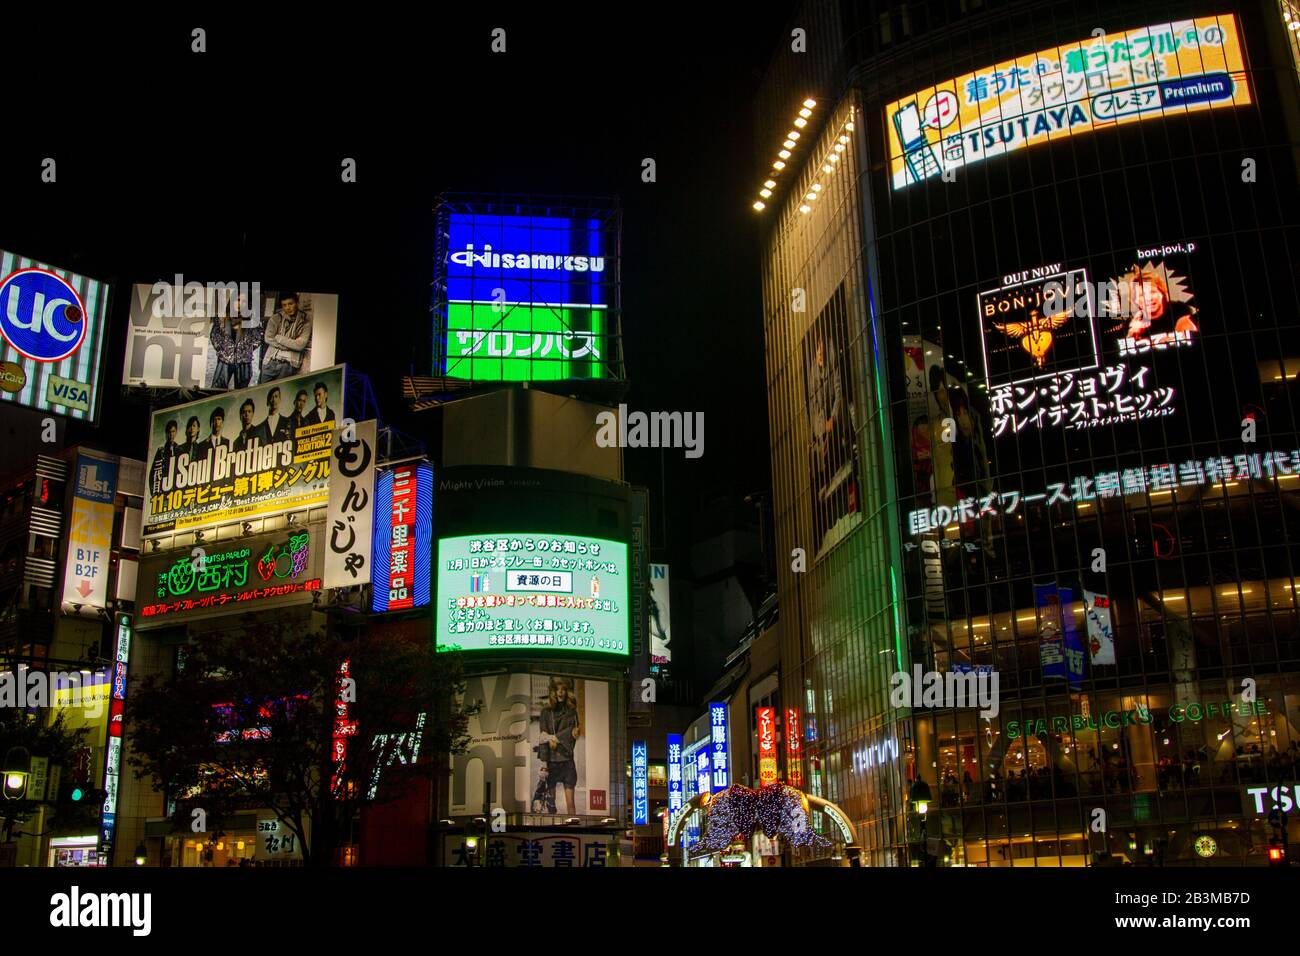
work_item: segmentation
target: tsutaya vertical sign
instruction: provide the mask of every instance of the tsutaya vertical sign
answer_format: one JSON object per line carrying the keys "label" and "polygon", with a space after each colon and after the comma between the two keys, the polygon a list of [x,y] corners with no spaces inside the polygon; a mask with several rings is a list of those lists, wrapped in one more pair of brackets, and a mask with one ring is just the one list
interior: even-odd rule
{"label": "tsutaya vertical sign", "polygon": [[370,561],[373,530],[371,499],[374,493],[377,423],[371,420],[335,429],[335,442],[333,452],[333,475],[330,483],[327,525],[328,531],[328,547],[325,553],[323,578],[325,588],[349,587],[371,583],[372,577]]}
{"label": "tsutaya vertical sign", "polygon": [[118,463],[114,461],[79,454],[66,562],[62,603],[105,609],[113,525]]}
{"label": "tsutaya vertical sign", "polygon": [[710,718],[712,745],[712,791],[726,790],[730,786],[727,716],[727,705],[723,702],[710,703]]}
{"label": "tsutaya vertical sign", "polygon": [[120,613],[117,617],[117,638],[114,656],[114,668],[110,690],[110,711],[108,732],[106,740],[105,774],[105,799],[102,807],[98,854],[101,860],[110,860],[114,840],[116,811],[120,776],[123,733],[122,724],[128,664],[130,655],[132,631],[132,616]]}
{"label": "tsutaya vertical sign", "polygon": [[785,712],[785,743],[787,766],[787,781],[791,787],[802,788],[803,784],[802,761],[802,735],[800,711],[798,707],[786,707]]}
{"label": "tsutaya vertical sign", "polygon": [[682,736],[678,734],[667,734],[667,773],[668,795],[668,813],[670,817],[680,811],[684,805],[684,788],[682,758]]}
{"label": "tsutaya vertical sign", "polygon": [[634,741],[632,749],[633,803],[633,822],[635,826],[647,825],[649,817],[648,812],[648,753],[646,741]]}
{"label": "tsutaya vertical sign", "polygon": [[778,778],[775,715],[775,710],[771,707],[758,707],[756,711],[760,785],[776,784]]}
{"label": "tsutaya vertical sign", "polygon": [[374,579],[373,611],[403,610],[427,606],[429,602],[432,544],[432,503],[433,473],[431,464],[424,461],[397,467],[379,474],[376,482],[375,509],[383,518],[385,529],[375,536],[372,560]]}

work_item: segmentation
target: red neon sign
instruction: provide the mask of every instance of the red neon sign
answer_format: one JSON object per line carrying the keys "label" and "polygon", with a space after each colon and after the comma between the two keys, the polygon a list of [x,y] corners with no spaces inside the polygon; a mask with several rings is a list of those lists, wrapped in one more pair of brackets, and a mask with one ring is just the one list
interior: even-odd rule
{"label": "red neon sign", "polygon": [[775,710],[771,707],[758,707],[756,711],[759,751],[759,776],[761,786],[776,783],[778,775],[777,766]]}

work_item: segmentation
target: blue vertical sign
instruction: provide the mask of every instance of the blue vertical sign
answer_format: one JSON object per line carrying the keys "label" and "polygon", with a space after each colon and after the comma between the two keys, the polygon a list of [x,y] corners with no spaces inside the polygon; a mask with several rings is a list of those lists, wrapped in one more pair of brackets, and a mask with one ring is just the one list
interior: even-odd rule
{"label": "blue vertical sign", "polygon": [[712,779],[710,758],[711,754],[711,746],[707,741],[698,752],[696,757],[697,793],[703,794],[712,792]]}
{"label": "blue vertical sign", "polygon": [[633,818],[634,825],[647,825],[649,820],[648,805],[648,775],[647,742],[634,740],[632,750],[633,805]]}
{"label": "blue vertical sign", "polygon": [[710,703],[710,712],[712,763],[713,773],[712,788],[714,792],[729,788],[729,762],[727,724],[727,705],[723,702]]}
{"label": "blue vertical sign", "polygon": [[673,816],[681,810],[684,805],[683,771],[682,760],[682,738],[680,734],[668,734],[667,739],[667,765],[668,807],[670,822]]}

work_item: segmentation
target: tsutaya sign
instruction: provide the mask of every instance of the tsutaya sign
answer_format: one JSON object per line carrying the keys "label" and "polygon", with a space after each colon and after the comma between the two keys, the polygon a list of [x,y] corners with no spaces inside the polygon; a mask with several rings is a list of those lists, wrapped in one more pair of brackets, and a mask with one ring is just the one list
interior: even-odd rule
{"label": "tsutaya sign", "polygon": [[886,106],[891,182],[895,190],[957,168],[1028,147],[1133,122],[1211,108],[1251,104],[1235,16],[1228,14],[1140,27],[1052,47],[939,83]]}
{"label": "tsutaya sign", "polygon": [[[1016,739],[1021,736],[1107,728],[1118,729],[1135,725],[1146,725],[1153,722],[1150,709],[1139,705],[1131,709],[1105,711],[1095,715],[1058,715],[1021,721],[1006,721],[1005,728],[1008,739]],[[1235,714],[1242,717],[1267,716],[1266,701],[1238,702],[1227,700],[1222,702],[1194,703],[1169,707],[1169,719],[1177,724],[1186,721],[1196,722],[1214,717],[1229,718]]]}

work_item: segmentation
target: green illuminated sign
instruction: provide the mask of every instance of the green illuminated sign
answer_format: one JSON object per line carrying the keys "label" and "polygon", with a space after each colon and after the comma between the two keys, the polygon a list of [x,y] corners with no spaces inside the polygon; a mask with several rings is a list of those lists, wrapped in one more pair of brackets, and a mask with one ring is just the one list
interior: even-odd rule
{"label": "green illuminated sign", "polygon": [[[158,575],[157,594],[158,598],[181,597],[192,592],[207,593],[243,587],[248,583],[251,549],[245,547],[213,555],[186,555],[176,560],[172,566]],[[263,581],[297,577],[306,566],[309,552],[309,533],[304,531],[290,536],[286,542],[269,544],[265,552],[259,556],[254,566]]]}
{"label": "green illuminated sign", "polygon": [[[1023,735],[1043,735],[1049,732],[1061,733],[1108,728],[1118,729],[1134,725],[1146,725],[1152,722],[1151,712],[1146,708],[1140,706],[1133,709],[1104,711],[1097,715],[1055,715],[1043,718],[1006,722],[1007,739],[1016,739]],[[1169,717],[1172,722],[1198,721],[1215,717],[1228,718],[1234,713],[1243,717],[1266,716],[1268,712],[1264,701],[1235,703],[1230,701],[1176,705],[1169,708]]]}
{"label": "green illuminated sign", "polygon": [[499,381],[528,381],[606,378],[606,354],[612,347],[606,335],[606,316],[603,309],[560,307],[522,304],[470,303],[448,303],[447,374],[459,378]]}
{"label": "green illuminated sign", "polygon": [[589,652],[626,656],[629,645],[627,544],[584,536],[525,533],[500,533],[440,539],[437,566],[437,641],[439,650],[492,651],[560,651]]}

